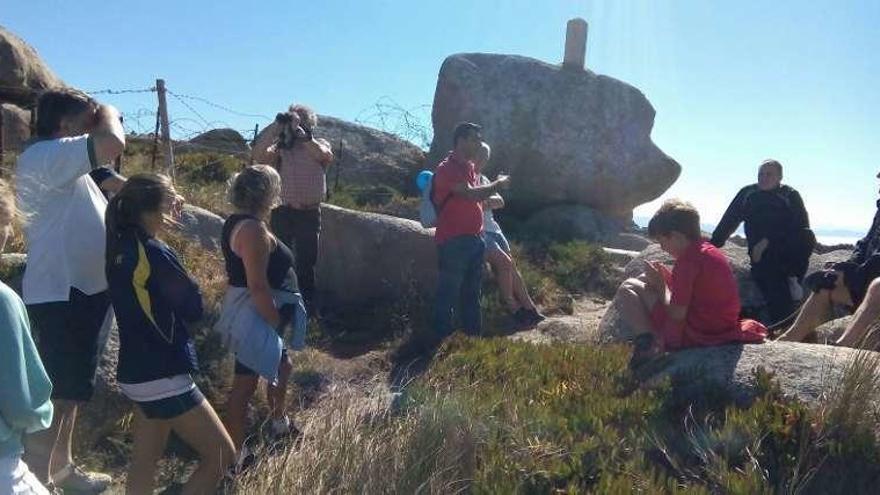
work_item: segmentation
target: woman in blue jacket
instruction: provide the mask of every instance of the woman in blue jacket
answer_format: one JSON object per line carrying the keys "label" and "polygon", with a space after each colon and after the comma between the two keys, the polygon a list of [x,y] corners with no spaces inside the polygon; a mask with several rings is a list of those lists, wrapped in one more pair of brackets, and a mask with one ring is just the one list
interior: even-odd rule
{"label": "woman in blue jacket", "polygon": [[[23,451],[22,438],[25,434],[47,429],[51,424],[53,409],[50,397],[52,386],[43,366],[31,335],[28,317],[23,302],[13,290],[0,281],[0,495],[15,494],[45,494],[49,493],[21,459]],[[7,232],[15,215],[14,196],[4,181],[0,178],[0,252],[4,246]]]}
{"label": "woman in blue jacket", "polygon": [[197,370],[195,351],[185,323],[201,319],[203,311],[200,289],[180,263],[175,252],[157,238],[180,201],[167,177],[145,174],[131,177],[108,205],[106,216],[107,241],[106,266],[109,289],[119,328],[120,346],[116,379],[123,394],[136,403],[133,458],[128,473],[126,490],[128,494],[152,493],[156,464],[164,449],[171,430],[199,453],[201,462],[186,484],[183,493],[212,493],[234,458],[233,444],[218,416],[200,392],[191,375]]}

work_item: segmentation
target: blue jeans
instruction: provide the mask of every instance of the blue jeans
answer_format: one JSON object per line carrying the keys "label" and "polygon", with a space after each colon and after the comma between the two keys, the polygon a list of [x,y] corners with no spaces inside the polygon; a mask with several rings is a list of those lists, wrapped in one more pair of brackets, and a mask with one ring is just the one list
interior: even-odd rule
{"label": "blue jeans", "polygon": [[[439,268],[434,323],[436,337],[442,339],[453,332],[453,313],[458,314],[465,333],[478,336],[481,332],[481,321],[480,306],[484,251],[485,247],[483,240],[479,235],[466,235],[452,238],[438,246],[438,260]],[[459,304],[459,310],[454,312],[457,300]]]}

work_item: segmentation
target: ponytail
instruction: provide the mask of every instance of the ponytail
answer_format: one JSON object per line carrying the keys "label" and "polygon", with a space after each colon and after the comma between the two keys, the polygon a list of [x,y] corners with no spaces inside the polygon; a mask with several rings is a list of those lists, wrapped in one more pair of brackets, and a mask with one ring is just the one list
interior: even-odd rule
{"label": "ponytail", "polygon": [[112,198],[108,204],[105,215],[106,242],[105,261],[107,267],[111,266],[120,250],[120,242],[127,233],[142,227],[142,217],[145,213],[156,212],[161,209],[163,200],[167,198],[174,198],[176,194],[169,178],[165,176],[153,174],[138,174],[129,178],[119,192]]}

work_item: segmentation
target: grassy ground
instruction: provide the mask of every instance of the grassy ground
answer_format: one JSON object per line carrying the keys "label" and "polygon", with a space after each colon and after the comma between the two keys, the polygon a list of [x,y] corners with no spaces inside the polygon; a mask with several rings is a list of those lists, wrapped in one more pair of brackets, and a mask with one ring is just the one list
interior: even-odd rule
{"label": "grassy ground", "polygon": [[[877,395],[878,362],[868,354],[853,366],[826,405],[813,411],[783,397],[766,373],[755,377],[760,396],[749,408],[738,408],[714,390],[686,400],[676,382],[645,389],[626,371],[627,347],[590,347],[567,344],[537,345],[497,338],[475,340],[462,337],[451,338],[396,395],[389,395],[389,383],[400,384],[394,368],[398,347],[412,335],[426,330],[428,302],[415,296],[387,305],[346,313],[329,313],[309,327],[313,349],[297,356],[290,400],[303,436],[299,442],[264,447],[260,462],[227,489],[234,493],[807,493],[870,493],[880,476],[880,450],[874,433],[880,429],[871,398]],[[560,244],[513,239],[516,260],[532,295],[547,313],[571,313],[573,297],[610,297],[617,283],[611,263],[598,247],[580,242]],[[221,413],[231,377],[231,358],[210,331],[225,283],[220,257],[172,235],[165,239],[180,253],[186,266],[201,283],[209,316],[191,329],[203,369],[198,384]],[[117,410],[103,412],[111,419],[81,430],[75,453],[89,466],[122,477],[131,452],[129,403],[119,402]],[[193,153],[178,156],[177,186],[190,202],[220,213],[226,212],[225,183],[243,163],[226,155]],[[343,188],[333,191],[331,201],[342,206],[413,217],[417,201],[385,187]],[[174,492],[195,463],[191,452],[181,443],[173,440],[160,467],[158,486]],[[509,333],[508,319],[494,284],[489,282],[482,303],[489,336]],[[127,152],[124,173],[150,170],[149,146],[132,144]],[[266,410],[263,399],[255,401],[252,432],[258,435]],[[23,248],[20,235],[12,240],[10,252]]]}

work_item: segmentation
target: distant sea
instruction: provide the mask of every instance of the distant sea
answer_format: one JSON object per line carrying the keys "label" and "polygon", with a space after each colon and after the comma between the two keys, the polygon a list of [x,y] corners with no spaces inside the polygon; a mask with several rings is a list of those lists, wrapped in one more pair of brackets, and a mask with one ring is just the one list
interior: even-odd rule
{"label": "distant sea", "polygon": [[[863,237],[864,233],[857,232],[844,229],[839,229],[829,228],[827,229],[819,228],[814,229],[819,243],[826,246],[832,246],[844,244],[854,245],[859,240]],[[639,227],[646,228],[649,218],[640,216],[635,216],[634,221]],[[705,232],[710,233],[715,229],[715,224],[701,224],[701,229]],[[741,228],[734,233],[741,236],[745,236]]]}
{"label": "distant sea", "polygon": [[829,236],[817,234],[817,241],[821,244],[827,246],[831,246],[843,244],[847,244],[854,245],[857,241],[861,239],[861,236],[857,237],[849,236]]}

